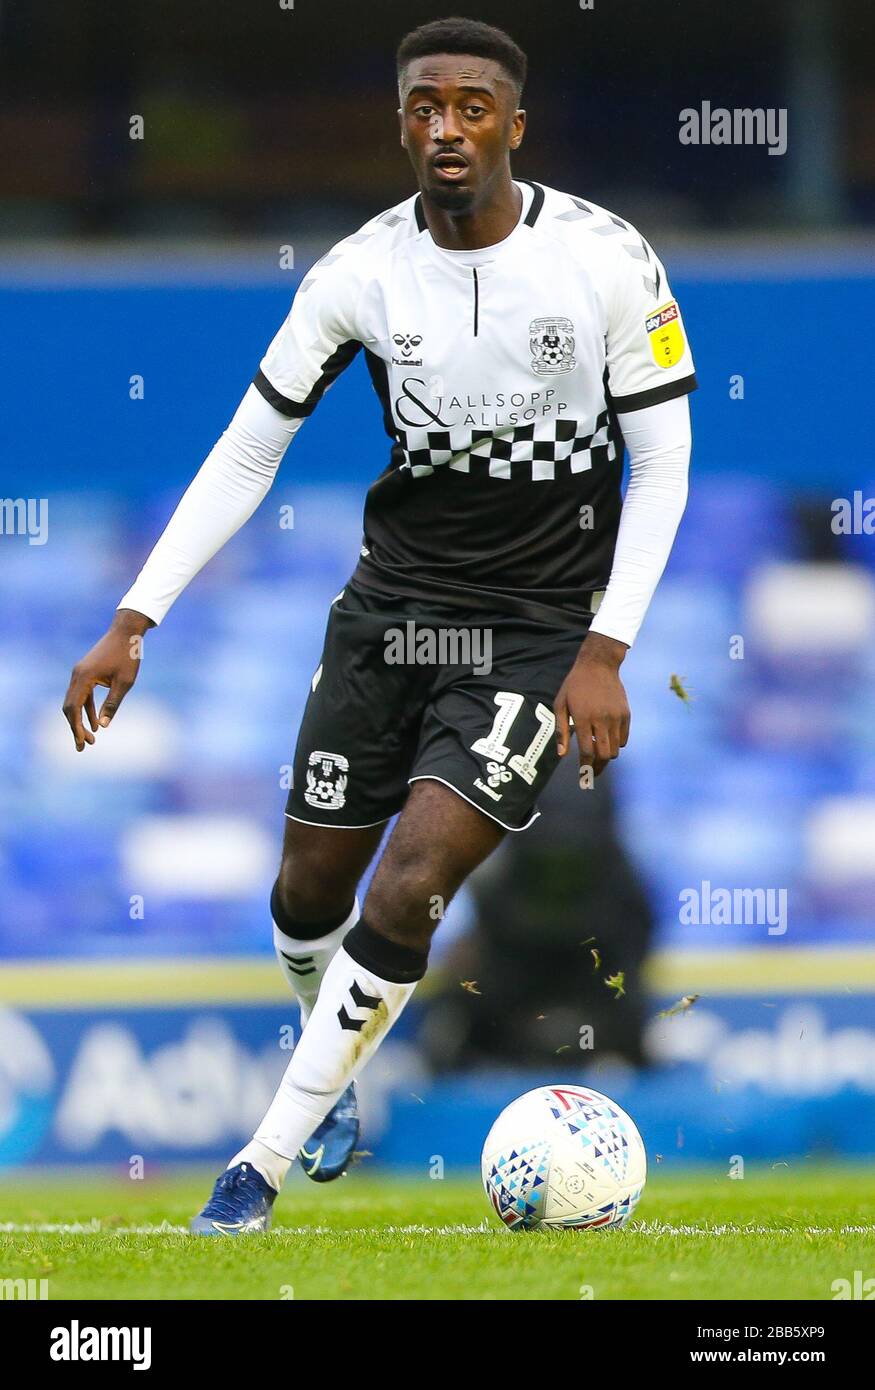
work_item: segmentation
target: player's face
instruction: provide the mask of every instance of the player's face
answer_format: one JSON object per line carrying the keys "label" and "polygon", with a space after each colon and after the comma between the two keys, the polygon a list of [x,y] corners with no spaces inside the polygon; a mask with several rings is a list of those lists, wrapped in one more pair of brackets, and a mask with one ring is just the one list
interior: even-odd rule
{"label": "player's face", "polygon": [[522,142],[526,113],[517,109],[516,90],[502,68],[494,60],[472,56],[444,54],[412,60],[401,77],[401,143],[408,153],[421,190],[439,207],[451,212],[466,212],[485,201],[497,180],[507,176],[509,152]]}

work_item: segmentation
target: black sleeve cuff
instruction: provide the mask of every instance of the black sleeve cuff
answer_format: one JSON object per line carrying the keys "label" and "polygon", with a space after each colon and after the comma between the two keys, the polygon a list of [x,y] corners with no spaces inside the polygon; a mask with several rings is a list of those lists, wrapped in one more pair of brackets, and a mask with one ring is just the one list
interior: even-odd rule
{"label": "black sleeve cuff", "polygon": [[688,394],[697,389],[698,383],[694,373],[684,378],[624,397],[610,397],[613,408],[618,414],[631,412],[666,402]]}
{"label": "black sleeve cuff", "polygon": [[315,406],[315,402],[311,404],[294,402],[283,396],[272,384],[259,368],[252,383],[269,404],[286,417],[293,418],[305,418],[311,413]]}

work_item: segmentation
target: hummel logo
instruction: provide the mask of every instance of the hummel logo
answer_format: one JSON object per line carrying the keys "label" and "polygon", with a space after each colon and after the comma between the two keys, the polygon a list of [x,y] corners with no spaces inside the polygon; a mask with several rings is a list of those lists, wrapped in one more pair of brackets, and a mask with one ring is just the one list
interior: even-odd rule
{"label": "hummel logo", "polygon": [[315,972],[316,968],[313,962],[313,957],[299,956],[292,956],[280,950],[280,954],[288,964],[290,971],[299,976],[304,976]]}
{"label": "hummel logo", "polygon": [[410,335],[394,334],[393,341],[401,350],[405,357],[410,357],[414,349],[420,345],[422,341],[421,335]]}
{"label": "hummel logo", "polygon": [[[350,996],[355,1007],[360,1009],[375,1010],[382,1002],[380,998],[366,994],[354,980],[350,990]],[[346,1030],[360,1032],[367,1020],[351,1017],[343,1004],[337,1014],[341,1028]]]}
{"label": "hummel logo", "polygon": [[413,356],[414,350],[422,344],[422,336],[417,334],[402,334],[398,333],[393,335],[392,340],[395,345],[400,351],[400,357],[393,356],[393,363],[397,365],[416,366],[422,366],[422,358]]}

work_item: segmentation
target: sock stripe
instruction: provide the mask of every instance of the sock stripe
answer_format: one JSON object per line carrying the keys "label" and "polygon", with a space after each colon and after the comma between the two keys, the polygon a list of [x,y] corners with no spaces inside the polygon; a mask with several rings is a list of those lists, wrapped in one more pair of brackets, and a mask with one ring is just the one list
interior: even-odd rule
{"label": "sock stripe", "polygon": [[343,948],[354,961],[379,978],[392,983],[401,984],[414,983],[420,980],[426,972],[428,961],[428,953],[393,941],[374,930],[362,917],[344,939]]}
{"label": "sock stripe", "polygon": [[304,977],[316,973],[316,965],[301,969],[291,964],[288,965],[289,971],[299,977]]}
{"label": "sock stripe", "polygon": [[350,993],[354,1004],[359,1008],[365,1008],[373,1010],[378,1007],[381,1001],[379,997],[369,995],[359,986],[357,981],[354,980],[350,989]]}
{"label": "sock stripe", "polygon": [[354,910],[355,899],[344,912],[318,922],[299,922],[287,914],[283,908],[279,896],[279,884],[277,880],[273,887],[270,899],[270,908],[273,921],[282,934],[296,940],[304,941],[315,940],[328,934],[346,922]]}
{"label": "sock stripe", "polygon": [[364,1026],[366,1019],[359,1019],[351,1017],[343,1004],[338,1012],[337,1017],[342,1029],[356,1032],[360,1032]]}

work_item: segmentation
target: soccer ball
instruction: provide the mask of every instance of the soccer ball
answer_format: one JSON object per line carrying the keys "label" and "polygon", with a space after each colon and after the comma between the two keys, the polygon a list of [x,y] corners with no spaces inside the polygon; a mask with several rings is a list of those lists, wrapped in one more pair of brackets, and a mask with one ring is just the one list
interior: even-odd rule
{"label": "soccer ball", "polygon": [[615,1102],[588,1087],[557,1085],[538,1088],[521,1096],[502,1111],[489,1132],[482,1151],[481,1170],[485,1191],[499,1217],[511,1229],[618,1227],[628,1222],[641,1196],[646,1177],[646,1152],[635,1123]]}

